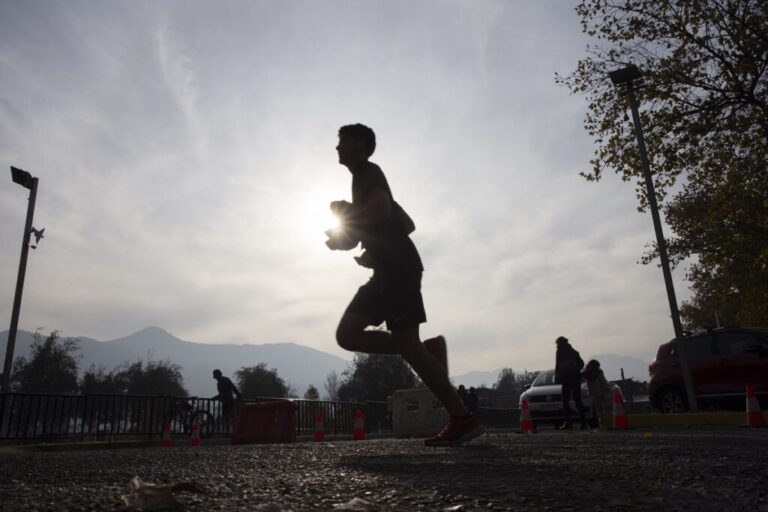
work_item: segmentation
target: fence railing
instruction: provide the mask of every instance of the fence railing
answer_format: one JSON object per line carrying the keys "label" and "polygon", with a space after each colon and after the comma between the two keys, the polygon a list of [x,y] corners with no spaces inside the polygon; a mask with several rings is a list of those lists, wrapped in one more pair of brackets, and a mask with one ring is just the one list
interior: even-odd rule
{"label": "fence railing", "polygon": [[[172,435],[189,436],[193,419],[199,418],[200,411],[205,411],[214,422],[209,433],[222,436],[230,435],[232,423],[223,417],[221,402],[204,398],[165,396],[100,394],[70,395],[13,393],[2,393],[0,397],[0,440],[98,439],[118,437],[150,438],[162,436],[163,426],[170,423]],[[333,402],[291,399],[296,404],[297,435],[310,435],[314,430],[316,413],[322,414],[326,434],[352,434],[356,410],[361,409],[366,416],[365,427],[368,433],[385,433],[391,431],[391,422],[385,402]],[[247,401],[263,402],[281,399],[264,397]]]}

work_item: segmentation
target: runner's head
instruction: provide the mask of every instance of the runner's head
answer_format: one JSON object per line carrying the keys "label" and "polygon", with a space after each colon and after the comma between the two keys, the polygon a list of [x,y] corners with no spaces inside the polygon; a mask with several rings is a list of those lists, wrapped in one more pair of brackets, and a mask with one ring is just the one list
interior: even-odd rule
{"label": "runner's head", "polygon": [[222,373],[219,369],[215,369],[213,372],[213,378],[217,380],[222,377]]}
{"label": "runner's head", "polygon": [[349,166],[367,160],[374,153],[376,145],[376,139],[375,134],[372,129],[362,124],[359,123],[355,124],[342,126],[339,130],[339,143],[336,148],[339,155],[339,163]]}

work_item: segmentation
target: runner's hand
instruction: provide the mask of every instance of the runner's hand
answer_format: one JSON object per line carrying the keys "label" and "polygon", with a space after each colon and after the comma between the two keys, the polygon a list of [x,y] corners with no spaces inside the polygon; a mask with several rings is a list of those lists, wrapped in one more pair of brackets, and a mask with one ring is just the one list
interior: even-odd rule
{"label": "runner's hand", "polygon": [[334,215],[341,217],[345,216],[349,211],[352,207],[352,204],[344,200],[334,201],[330,203],[330,208]]}

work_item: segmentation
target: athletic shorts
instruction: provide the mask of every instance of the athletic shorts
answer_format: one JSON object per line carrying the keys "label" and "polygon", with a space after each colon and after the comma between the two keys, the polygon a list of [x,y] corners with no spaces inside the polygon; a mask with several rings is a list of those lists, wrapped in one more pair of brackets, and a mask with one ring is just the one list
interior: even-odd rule
{"label": "athletic shorts", "polygon": [[421,271],[412,274],[398,274],[394,276],[386,276],[376,273],[365,285],[361,286],[347,308],[346,312],[362,315],[368,317],[371,325],[377,326],[386,321],[387,329],[391,331],[416,326],[427,321],[421,291]]}

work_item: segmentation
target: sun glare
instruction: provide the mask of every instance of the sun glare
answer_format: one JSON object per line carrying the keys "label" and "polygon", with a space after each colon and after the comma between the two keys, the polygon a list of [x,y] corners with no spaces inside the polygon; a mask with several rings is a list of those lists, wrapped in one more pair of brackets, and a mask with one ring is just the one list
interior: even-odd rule
{"label": "sun glare", "polygon": [[[338,191],[334,191],[331,187],[325,187],[319,186],[306,194],[301,199],[301,204],[299,208],[301,219],[301,226],[298,235],[315,245],[317,241],[324,242],[326,239],[325,230],[334,229],[340,227],[340,220],[330,211],[330,202],[342,198],[338,197]],[[317,245],[324,249],[323,243]]]}

